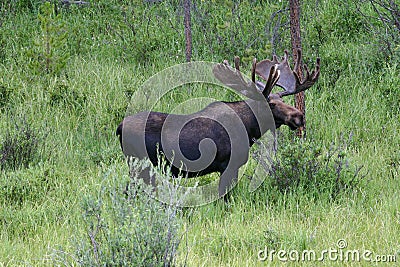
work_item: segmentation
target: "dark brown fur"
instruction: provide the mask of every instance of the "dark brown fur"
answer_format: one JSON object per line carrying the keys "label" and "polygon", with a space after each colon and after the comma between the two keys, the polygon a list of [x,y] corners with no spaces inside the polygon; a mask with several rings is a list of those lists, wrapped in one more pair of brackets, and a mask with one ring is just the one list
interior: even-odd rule
{"label": "dark brown fur", "polygon": [[[160,153],[165,153],[161,140],[161,133],[167,116],[172,116],[168,119],[179,121],[194,118],[182,128],[179,137],[179,146],[184,156],[190,160],[197,160],[200,156],[200,152],[199,147],[200,141],[206,138],[213,140],[216,145],[217,152],[212,163],[203,170],[194,172],[183,170],[172,165],[170,170],[174,176],[182,175],[188,177],[192,177],[205,175],[214,172],[224,173],[231,159],[236,164],[234,172],[225,174],[231,176],[228,185],[236,181],[237,172],[240,167],[247,162],[249,149],[253,144],[255,139],[259,139],[267,129],[261,130],[251,109],[245,101],[240,101],[236,102],[214,102],[202,110],[196,113],[188,115],[183,115],[169,114],[157,112],[144,112],[126,117],[122,123],[118,126],[116,134],[118,135],[122,149],[126,155],[142,158],[148,156],[153,165],[157,167],[158,161],[157,155]],[[240,118],[246,130],[248,138],[246,148],[236,155],[231,155],[231,141],[229,135],[220,124],[215,121],[201,116],[212,113],[225,117],[225,113],[219,113],[219,106],[226,105],[233,109]],[[270,100],[269,104],[274,117],[276,129],[284,124],[294,129],[303,125],[303,114],[296,109],[286,104],[281,99],[275,98]],[[129,134],[129,138],[143,138],[145,141],[145,148],[134,151],[126,151],[124,148],[124,132]],[[227,189],[225,187],[219,191],[222,196]],[[128,146],[134,149],[141,146],[135,145]],[[242,140],[237,140],[233,142],[245,142]],[[140,131],[144,128],[144,136]]]}
{"label": "dark brown fur", "polygon": [[[310,75],[308,68],[304,80],[291,70],[287,60],[287,54],[285,50],[285,56],[280,63],[275,55],[273,61],[265,60],[258,63],[253,60],[252,83],[247,83],[243,78],[239,70],[239,59],[235,58],[236,72],[223,63],[215,66],[214,73],[219,80],[225,84],[233,85],[233,89],[246,92],[255,97],[262,92],[265,101],[248,100],[233,102],[216,102],[212,103],[199,112],[187,115],[168,114],[157,112],[142,112],[125,118],[118,127],[116,133],[119,137],[122,149],[125,155],[140,158],[148,157],[154,166],[158,164],[158,154],[164,154],[169,159],[174,159],[174,164],[170,164],[173,176],[182,175],[188,177],[200,176],[214,172],[221,173],[219,184],[219,196],[223,195],[236,183],[239,168],[247,162],[249,150],[255,139],[259,139],[268,129],[264,128],[274,124],[276,129],[285,124],[293,130],[305,125],[304,114],[295,108],[283,102],[282,96],[289,95],[308,89],[317,81],[319,74],[319,59],[317,59],[317,68]],[[244,126],[245,135],[231,136],[219,122],[225,122],[232,128]],[[203,153],[213,160],[205,168],[198,168],[192,162],[200,159]],[[276,83],[286,90],[275,94],[270,94]],[[266,85],[254,80],[256,72],[266,81]],[[273,121],[267,114],[267,101],[273,116]],[[171,153],[178,150],[182,157],[173,158]],[[200,145],[204,140],[212,141],[212,145]],[[186,168],[186,158],[190,163],[191,167]],[[301,54],[299,50],[299,58],[296,64],[300,64]],[[256,116],[253,110],[258,110]],[[148,184],[151,180],[145,180]],[[214,157],[209,156],[215,153]],[[258,122],[262,122],[260,127]],[[176,129],[181,129],[178,133]]]}

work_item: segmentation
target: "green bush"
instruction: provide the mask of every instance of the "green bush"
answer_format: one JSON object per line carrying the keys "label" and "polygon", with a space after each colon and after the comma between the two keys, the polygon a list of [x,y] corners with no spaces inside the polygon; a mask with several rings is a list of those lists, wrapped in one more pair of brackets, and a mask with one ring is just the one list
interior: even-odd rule
{"label": "green bush", "polygon": [[5,109],[9,102],[9,100],[11,96],[12,90],[10,88],[0,84],[0,110],[1,112],[4,108]]}
{"label": "green bush", "polygon": [[30,163],[34,162],[37,158],[39,154],[39,143],[43,141],[45,137],[40,135],[40,133],[29,124],[28,124],[24,118],[14,118],[13,124],[9,125],[7,128],[3,139],[0,139],[0,170],[15,170],[21,168],[27,168]]}
{"label": "green bush", "polygon": [[362,167],[356,167],[351,165],[347,156],[347,143],[343,141],[339,144],[332,144],[328,149],[324,149],[321,145],[309,140],[295,138],[291,140],[280,140],[280,144],[276,156],[272,161],[268,171],[272,181],[272,186],[283,193],[294,192],[301,192],[315,199],[327,197],[330,199],[335,199],[340,195],[348,191],[356,190],[363,178],[360,174]]}
{"label": "green bush", "polygon": [[[163,204],[143,192],[148,188],[139,178],[133,176],[130,180],[119,177],[111,170],[105,175],[105,184],[101,188],[97,197],[89,196],[83,200],[83,218],[85,222],[87,236],[78,241],[76,256],[77,261],[84,266],[170,266],[174,264],[178,246],[180,242],[180,209],[176,206]],[[132,171],[137,173],[143,165],[139,162],[134,162]]]}

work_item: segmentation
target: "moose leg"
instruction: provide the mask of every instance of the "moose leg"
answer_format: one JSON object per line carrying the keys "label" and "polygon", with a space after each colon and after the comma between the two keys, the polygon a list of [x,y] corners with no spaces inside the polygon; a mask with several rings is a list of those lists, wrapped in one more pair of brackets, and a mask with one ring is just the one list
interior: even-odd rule
{"label": "moose leg", "polygon": [[231,168],[224,169],[226,170],[221,174],[220,178],[218,192],[219,190],[219,196],[221,197],[225,195],[237,182],[238,178],[238,172],[239,170],[240,169],[231,167]]}
{"label": "moose leg", "polygon": [[152,185],[155,189],[156,185],[155,180],[155,176],[150,174],[150,167],[146,167],[146,168],[140,171],[139,178],[143,179],[144,183],[148,185]]}
{"label": "moose leg", "polygon": [[154,175],[151,175],[150,168],[152,167],[145,167],[144,169],[140,170],[135,170],[133,166],[130,166],[132,165],[128,163],[130,176],[131,180],[130,182],[127,182],[126,189],[125,187],[124,193],[127,194],[129,190],[129,187],[132,182],[135,183],[137,183],[136,179],[142,179],[145,184],[147,185],[151,185],[153,189],[151,190],[154,192],[156,188],[155,176]]}

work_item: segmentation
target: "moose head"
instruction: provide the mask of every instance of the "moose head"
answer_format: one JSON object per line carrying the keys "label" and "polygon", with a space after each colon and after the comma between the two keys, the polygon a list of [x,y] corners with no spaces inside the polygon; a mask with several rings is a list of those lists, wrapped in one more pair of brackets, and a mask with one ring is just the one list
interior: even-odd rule
{"label": "moose head", "polygon": [[[254,144],[254,140],[258,139],[268,131],[268,124],[262,122],[268,120],[267,111],[269,104],[273,117],[272,124],[277,128],[283,125],[288,125],[292,130],[304,125],[304,115],[297,109],[283,102],[282,97],[295,94],[311,87],[318,79],[320,71],[320,58],[317,59],[315,70],[310,73],[306,65],[300,65],[305,71],[305,77],[301,77],[299,73],[292,71],[288,62],[287,51],[280,62],[275,55],[272,60],[265,60],[258,62],[253,59],[251,81],[246,81],[239,70],[239,57],[234,60],[235,68],[230,67],[227,61],[214,65],[213,74],[218,80],[227,86],[249,97],[250,99],[233,102],[213,102],[200,111],[186,115],[172,114],[150,111],[142,112],[126,117],[118,127],[116,133],[119,138],[124,155],[139,158],[149,158],[154,167],[158,165],[158,157],[160,153],[165,156],[171,167],[172,176],[182,175],[186,177],[202,176],[214,172],[220,172],[218,191],[219,196],[225,195],[237,181],[239,168],[247,162],[250,147]],[[295,70],[301,63],[301,51],[298,49],[298,56],[295,65]],[[276,84],[284,90],[277,93],[270,93]],[[142,179],[147,183],[154,183],[153,178],[148,175]],[[256,75],[260,76],[266,83],[255,80]],[[232,132],[224,128],[224,124],[230,125]]]}
{"label": "moose head", "polygon": [[[258,62],[254,58],[252,68],[251,83],[245,81],[240,72],[239,63],[239,58],[235,56],[234,63],[236,71],[231,68],[230,71],[224,71],[220,74],[214,72],[217,78],[226,85],[245,95],[252,97],[257,97],[254,92],[257,90],[261,92],[268,102],[274,118],[276,129],[283,125],[287,125],[292,131],[304,125],[304,114],[294,107],[287,104],[283,101],[283,96],[293,95],[306,90],[312,86],[318,80],[320,72],[320,58],[317,58],[315,69],[311,73],[306,65],[301,63],[302,59],[301,49],[297,49],[297,60],[293,70],[297,70],[299,65],[305,72],[304,78],[298,73],[292,70],[288,61],[288,53],[285,49],[284,55],[280,62],[275,54],[272,60],[266,59]],[[260,81],[256,81],[256,74],[266,81],[271,83],[271,70],[274,65],[279,73],[279,77],[275,84],[285,90],[275,93],[271,93],[273,87]],[[229,66],[228,60],[225,60],[223,64]]]}

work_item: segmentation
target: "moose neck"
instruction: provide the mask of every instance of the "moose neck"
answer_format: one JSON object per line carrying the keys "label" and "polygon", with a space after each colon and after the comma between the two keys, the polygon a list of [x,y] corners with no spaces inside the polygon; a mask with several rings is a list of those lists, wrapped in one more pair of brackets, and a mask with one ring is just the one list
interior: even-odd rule
{"label": "moose neck", "polygon": [[[268,110],[267,103],[263,101],[257,101],[249,99],[241,101],[233,102],[224,102],[236,112],[242,121],[248,135],[250,147],[254,144],[254,141],[258,139],[269,130],[274,131],[275,129],[275,124],[274,119],[267,110]],[[257,122],[263,122],[260,124]]]}

